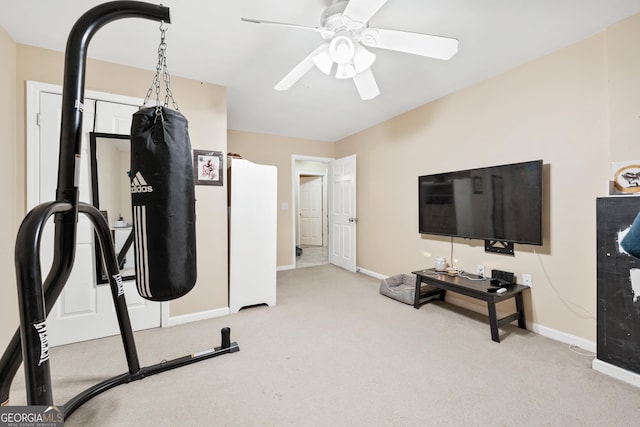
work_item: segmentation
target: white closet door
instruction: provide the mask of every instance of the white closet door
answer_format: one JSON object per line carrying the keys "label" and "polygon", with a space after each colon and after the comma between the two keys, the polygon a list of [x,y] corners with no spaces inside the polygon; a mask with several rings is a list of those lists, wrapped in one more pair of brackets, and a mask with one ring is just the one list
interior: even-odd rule
{"label": "white closet door", "polygon": [[102,133],[110,133],[122,135],[130,135],[130,131],[132,119],[132,115],[139,110],[137,106],[97,100],[96,105],[96,110],[94,131]]}
{"label": "white closet door", "polygon": [[[130,135],[132,116],[138,109],[138,106],[127,105],[110,102],[97,101],[96,105],[95,132],[106,133],[111,133],[125,135]],[[123,282],[131,323],[134,330],[145,329],[160,326],[161,314],[161,303],[147,300],[140,297],[136,288],[135,280],[127,280]],[[130,193],[124,195],[130,202]],[[108,286],[103,287],[108,291]],[[123,213],[124,216],[130,216]]]}
{"label": "white closet door", "polygon": [[[105,321],[99,302],[99,290],[95,283],[95,277],[93,243],[93,228],[87,218],[80,214],[78,218],[75,263],[69,278],[56,303],[49,314],[47,325],[50,345],[55,346],[112,334],[118,332],[117,323]],[[42,92],[40,96],[39,123],[39,152],[38,165],[28,165],[32,167],[39,167],[39,203],[55,200],[57,181],[62,95]],[[88,133],[92,130],[95,104],[92,100],[84,100],[82,148],[80,159],[79,188],[79,199],[84,202],[91,202],[87,138]],[[52,217],[45,227],[41,241],[41,262],[43,279],[49,272],[53,257],[54,226]]]}
{"label": "white closet door", "polygon": [[[119,330],[109,285],[97,285],[95,264],[93,227],[84,215],[79,215],[75,263],[69,279],[56,303],[48,316],[47,323],[50,345],[55,346],[118,334]],[[37,153],[34,164],[28,164],[29,169],[36,168],[37,173],[31,174],[38,176],[37,195],[38,203],[55,200],[57,180],[62,94],[40,91],[38,98],[38,107],[33,109],[39,116]],[[79,188],[81,201],[92,203],[88,138],[89,132],[93,130],[96,102],[85,98],[83,118],[82,149],[80,159]],[[135,291],[135,284],[126,282],[125,289],[133,330],[160,326],[160,305],[142,300]],[[116,104],[115,112],[108,103],[101,103],[100,118],[101,127],[99,132],[110,133],[123,132],[128,135],[132,113],[138,107]],[[41,259],[43,278],[49,272],[53,257],[54,221],[50,220],[45,227],[41,243]]]}
{"label": "white closet door", "polygon": [[230,177],[229,181],[231,198],[230,208],[229,291],[229,311],[234,313],[247,306],[261,304],[276,306],[277,200],[277,168],[273,166],[255,164],[244,159],[231,159]]}

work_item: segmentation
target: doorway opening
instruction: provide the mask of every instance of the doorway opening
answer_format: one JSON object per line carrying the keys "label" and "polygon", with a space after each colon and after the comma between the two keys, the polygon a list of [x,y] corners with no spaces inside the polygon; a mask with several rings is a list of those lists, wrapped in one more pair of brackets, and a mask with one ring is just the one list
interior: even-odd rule
{"label": "doorway opening", "polygon": [[293,156],[294,207],[294,262],[295,268],[301,268],[329,263],[328,255],[328,178],[330,159],[302,157]]}

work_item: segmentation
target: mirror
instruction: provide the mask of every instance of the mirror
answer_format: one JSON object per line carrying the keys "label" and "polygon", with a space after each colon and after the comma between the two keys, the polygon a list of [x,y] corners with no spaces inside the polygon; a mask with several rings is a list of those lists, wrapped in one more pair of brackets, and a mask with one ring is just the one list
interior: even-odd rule
{"label": "mirror", "polygon": [[[92,204],[100,210],[107,220],[111,230],[116,252],[122,259],[120,263],[121,276],[123,280],[131,280],[135,278],[134,250],[129,237],[132,233],[132,215],[129,172],[130,168],[130,136],[115,134],[90,132],[91,179],[92,185]],[[102,284],[108,283],[107,274],[103,261],[102,252],[96,236],[95,243],[95,259],[97,283]],[[121,254],[124,248],[125,253]]]}

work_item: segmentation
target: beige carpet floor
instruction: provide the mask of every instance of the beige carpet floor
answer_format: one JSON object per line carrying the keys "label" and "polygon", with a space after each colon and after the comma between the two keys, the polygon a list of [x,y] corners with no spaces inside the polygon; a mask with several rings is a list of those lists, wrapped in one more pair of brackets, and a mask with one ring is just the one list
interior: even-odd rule
{"label": "beige carpet floor", "polygon": [[[137,332],[136,337],[141,364],[145,366],[219,345],[219,329],[225,326],[231,327],[231,339],[239,344],[240,351],[160,374],[109,390],[85,404],[66,420],[65,426],[626,426],[640,425],[640,390],[591,369],[592,355],[511,325],[501,329],[502,343],[491,342],[487,317],[440,302],[427,303],[418,310],[380,295],[376,279],[328,265],[278,272],[278,305],[247,308],[234,315],[173,327]],[[119,336],[51,349],[55,402],[61,404],[80,391],[104,379],[127,371]],[[24,403],[24,380],[20,370],[12,391],[12,404]]]}

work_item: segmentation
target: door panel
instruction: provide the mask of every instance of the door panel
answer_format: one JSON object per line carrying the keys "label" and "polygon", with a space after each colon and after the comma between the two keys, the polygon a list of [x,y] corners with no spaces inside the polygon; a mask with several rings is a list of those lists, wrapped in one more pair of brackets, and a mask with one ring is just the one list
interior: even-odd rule
{"label": "door panel", "polygon": [[[82,272],[78,268],[74,268],[68,280],[63,293],[60,298],[60,303],[58,315],[60,319],[75,317],[81,315],[93,315],[97,314],[97,298],[96,287],[90,286],[86,286]],[[85,265],[92,264],[93,256],[93,252],[83,247],[76,250],[75,265]]]}
{"label": "door panel", "polygon": [[356,272],[356,225],[357,221],[356,212],[356,156],[352,155],[331,162],[332,204],[330,211],[330,222],[332,226],[332,231],[329,262],[353,272]]}
{"label": "door panel", "polygon": [[[93,283],[93,229],[89,219],[79,214],[77,226],[76,252],[74,265],[69,278],[57,301],[49,314],[47,323],[50,345],[54,346],[90,338],[95,326],[95,320],[98,315],[98,290]],[[39,203],[55,200],[57,180],[61,110],[61,94],[41,93],[40,97],[39,158],[39,165],[29,165],[39,167],[40,198]],[[53,243],[54,229],[53,218],[50,218],[45,227],[41,241],[41,259],[43,278],[48,273],[53,259]],[[83,137],[83,145],[80,157],[79,184],[79,199],[84,202],[91,202],[89,179],[89,159],[86,141]],[[87,134],[92,129],[94,114],[94,101],[85,100],[83,118],[83,135]]]}
{"label": "door panel", "polygon": [[[95,132],[119,134],[122,135],[130,135],[132,116],[138,110],[137,106],[111,102],[97,101],[96,106]],[[132,328],[135,330],[145,329],[160,326],[161,303],[147,300],[140,297],[137,291],[135,280],[123,281],[123,285]],[[115,313],[115,309],[111,303],[110,311]],[[105,292],[109,290],[107,285],[100,288],[105,288]],[[129,193],[125,196],[130,198]],[[133,253],[133,247],[130,252]]]}
{"label": "door panel", "polygon": [[323,241],[322,228],[322,218],[323,214],[322,203],[323,194],[322,181],[322,176],[313,176],[309,177],[300,177],[300,243],[304,245],[309,245],[322,246]]}
{"label": "door panel", "polygon": [[138,107],[130,105],[122,104],[111,102],[97,101],[96,105],[95,132],[119,134],[120,135],[130,135],[131,131],[132,114],[139,110]]}

